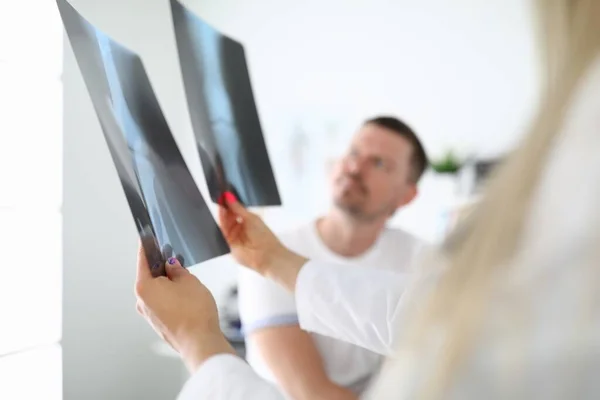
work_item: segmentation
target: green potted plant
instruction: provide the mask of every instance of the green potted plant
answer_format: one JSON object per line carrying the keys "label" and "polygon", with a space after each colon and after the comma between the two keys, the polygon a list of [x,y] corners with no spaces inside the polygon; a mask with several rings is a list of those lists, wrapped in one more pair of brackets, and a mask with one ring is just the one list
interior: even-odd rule
{"label": "green potted plant", "polygon": [[447,174],[454,175],[458,173],[462,166],[462,162],[456,154],[451,150],[446,152],[444,156],[436,160],[432,160],[430,163],[431,168],[438,174]]}

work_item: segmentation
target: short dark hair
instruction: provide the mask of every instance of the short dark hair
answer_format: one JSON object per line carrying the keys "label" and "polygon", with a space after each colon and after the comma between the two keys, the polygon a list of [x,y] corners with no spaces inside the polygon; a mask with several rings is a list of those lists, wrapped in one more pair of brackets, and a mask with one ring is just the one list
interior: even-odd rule
{"label": "short dark hair", "polygon": [[378,116],[365,121],[363,125],[372,124],[390,130],[396,133],[400,136],[404,138],[412,145],[413,149],[410,162],[412,169],[410,176],[411,181],[417,183],[425,172],[429,163],[427,155],[423,146],[420,140],[414,131],[405,123],[397,118],[389,116]]}

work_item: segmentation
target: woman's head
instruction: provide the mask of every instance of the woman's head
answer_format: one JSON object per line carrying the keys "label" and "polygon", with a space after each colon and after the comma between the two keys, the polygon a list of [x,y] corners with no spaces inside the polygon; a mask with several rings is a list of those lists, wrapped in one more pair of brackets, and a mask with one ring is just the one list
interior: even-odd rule
{"label": "woman's head", "polygon": [[[440,256],[447,268],[435,290],[425,298],[417,314],[409,316],[409,324],[404,330],[408,334],[400,340],[402,350],[412,350],[422,344],[432,327],[441,327],[445,336],[433,376],[428,376],[418,394],[418,398],[439,398],[447,389],[460,363],[465,359],[485,315],[490,288],[497,273],[507,268],[517,253],[533,193],[536,189],[554,141],[560,132],[560,128],[577,85],[600,53],[600,0],[535,0],[539,25],[541,57],[545,73],[541,105],[529,134],[490,181],[483,198],[470,219],[457,230],[461,233],[450,240]],[[387,368],[381,378],[387,392],[393,385],[393,368]]]}

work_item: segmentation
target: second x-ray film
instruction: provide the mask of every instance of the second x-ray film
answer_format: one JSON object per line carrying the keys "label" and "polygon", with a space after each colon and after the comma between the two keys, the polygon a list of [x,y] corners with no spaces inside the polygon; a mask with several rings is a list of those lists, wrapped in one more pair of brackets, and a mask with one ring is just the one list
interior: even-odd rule
{"label": "second x-ray film", "polygon": [[118,44],[91,25],[65,0],[57,0],[65,28],[91,98],[143,244],[154,275],[164,274],[164,262],[167,257],[177,256],[183,264],[189,266],[228,253],[229,249],[215,221],[187,167],[168,126],[139,56]]}
{"label": "second x-ray film", "polygon": [[170,0],[174,27],[187,101],[199,152],[212,200],[218,202],[224,191],[231,191],[247,206],[259,206],[280,205],[281,201],[267,151],[254,98],[243,45],[222,34],[193,14],[176,0]]}

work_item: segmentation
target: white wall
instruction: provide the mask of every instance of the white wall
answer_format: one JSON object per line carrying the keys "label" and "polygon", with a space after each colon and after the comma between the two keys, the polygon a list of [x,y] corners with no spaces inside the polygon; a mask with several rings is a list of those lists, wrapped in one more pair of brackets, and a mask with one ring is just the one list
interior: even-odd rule
{"label": "white wall", "polygon": [[391,112],[404,118],[416,128],[433,154],[442,151],[448,145],[458,145],[482,153],[495,153],[511,145],[524,119],[529,113],[537,86],[534,64],[536,54],[533,46],[529,2],[521,0],[456,0],[451,2],[443,0],[341,0],[293,2],[289,1],[197,0],[192,9],[219,28],[242,41],[247,48],[262,115],[272,143],[283,146],[276,138],[276,122],[306,110],[326,115],[332,113],[358,122],[370,113]]}
{"label": "white wall", "polygon": [[[152,354],[151,345],[159,338],[136,313],[133,291],[137,242],[136,231],[98,122],[70,47],[67,41],[65,45],[64,84],[65,119],[64,124],[64,335],[64,394],[66,400],[91,400],[174,399],[181,382],[181,364],[177,361]],[[93,23],[122,43],[141,54],[172,128],[178,132],[188,119],[180,114],[185,108],[167,2],[159,0],[72,0],[74,5]]]}

